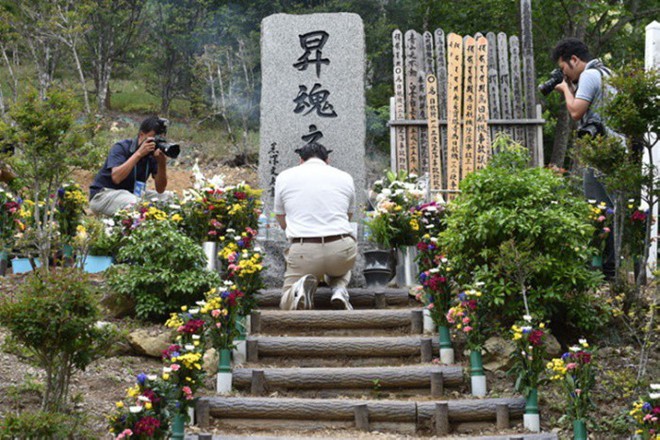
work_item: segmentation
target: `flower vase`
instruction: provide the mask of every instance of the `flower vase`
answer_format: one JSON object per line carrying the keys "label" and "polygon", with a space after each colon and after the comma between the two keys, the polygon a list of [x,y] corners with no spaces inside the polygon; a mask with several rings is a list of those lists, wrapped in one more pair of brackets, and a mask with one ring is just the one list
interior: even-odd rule
{"label": "flower vase", "polygon": [[524,428],[532,432],[540,432],[540,419],[538,405],[538,389],[532,387],[529,392],[526,398],[526,401],[524,417]]}
{"label": "flower vase", "polygon": [[231,349],[221,349],[220,351],[218,371],[217,375],[216,384],[216,392],[219,394],[227,394],[231,392],[232,386],[231,354]]}
{"label": "flower vase", "polygon": [[203,249],[207,259],[206,270],[211,272],[216,270],[217,252],[217,242],[210,242],[208,241],[203,243]]}
{"label": "flower vase", "polygon": [[195,424],[195,408],[191,406],[192,407],[188,407],[187,411],[188,419],[189,421],[188,426],[191,426]]}
{"label": "flower vase", "polygon": [[574,440],[587,440],[587,434],[586,423],[584,420],[578,419],[573,421],[573,424]]}
{"label": "flower vase", "polygon": [[454,350],[451,343],[450,332],[448,326],[438,326],[439,341],[440,353],[440,359],[441,363],[449,365],[454,364],[455,360],[454,355]]}
{"label": "flower vase", "polygon": [[473,396],[482,397],[486,395],[487,391],[486,379],[483,367],[482,355],[481,354],[481,349],[478,349],[470,351],[470,365],[471,387]]}
{"label": "flower vase", "polygon": [[412,286],[418,283],[418,278],[419,272],[417,264],[415,261],[417,254],[417,250],[416,246],[403,246],[398,248],[397,249],[397,256],[396,279],[397,285],[400,287]]}
{"label": "flower vase", "polygon": [[423,333],[426,334],[431,334],[435,331],[436,327],[434,322],[431,316],[430,311],[428,308],[424,308],[423,311]]}
{"label": "flower vase", "polygon": [[184,440],[185,424],[185,416],[182,414],[175,414],[172,419],[171,424],[171,432],[170,439],[175,440]]}
{"label": "flower vase", "polygon": [[236,321],[237,331],[238,329],[238,334],[234,340],[235,344],[234,348],[232,350],[233,359],[235,364],[242,364],[246,362],[247,354],[247,345],[246,338],[248,331],[248,322],[249,316],[239,316]]}
{"label": "flower vase", "polygon": [[600,255],[593,255],[592,258],[591,264],[592,268],[597,269],[601,269],[603,266],[602,256]]}

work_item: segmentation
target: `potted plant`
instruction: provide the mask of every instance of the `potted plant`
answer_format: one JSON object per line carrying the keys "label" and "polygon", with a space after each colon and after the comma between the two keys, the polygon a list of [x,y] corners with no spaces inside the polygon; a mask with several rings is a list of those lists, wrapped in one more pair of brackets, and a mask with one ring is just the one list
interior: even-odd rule
{"label": "potted plant", "polygon": [[102,221],[92,217],[84,218],[81,224],[77,226],[76,234],[73,239],[72,243],[76,254],[76,262],[80,268],[89,273],[96,273],[104,271],[112,265],[113,259],[113,254],[117,246],[117,242],[106,232],[106,225]]}
{"label": "potted plant", "polygon": [[591,264],[593,268],[602,268],[603,262],[602,257],[606,241],[611,232],[614,210],[606,206],[605,202],[596,203],[596,200],[589,200],[591,207],[590,220],[594,227],[594,233],[590,245],[594,250],[594,255]]}
{"label": "potted plant", "polygon": [[586,340],[580,339],[579,345],[570,347],[569,351],[563,354],[561,358],[553,359],[547,366],[551,380],[559,383],[563,389],[567,404],[566,410],[569,417],[573,422],[574,432],[574,440],[587,440],[586,423],[589,411],[593,406],[591,399],[591,391],[595,384],[595,372],[593,360],[594,351],[589,349],[589,345]]}
{"label": "potted plant", "polygon": [[384,178],[375,182],[370,192],[370,202],[375,207],[374,211],[370,212],[366,222],[369,229],[369,239],[386,252],[396,248],[397,254],[397,280],[400,285],[412,285],[416,280],[418,272],[414,260],[416,253],[414,248],[420,236],[421,226],[420,220],[422,213],[414,209],[423,198],[425,193],[416,175],[403,172],[396,173],[389,171]]}
{"label": "potted plant", "polygon": [[243,293],[237,290],[230,290],[225,287],[221,289],[211,289],[206,295],[206,299],[201,305],[200,313],[206,323],[206,337],[219,356],[219,366],[216,381],[216,389],[218,394],[226,394],[230,392],[232,387],[231,356],[231,351],[234,345],[234,341],[238,334],[236,321],[240,308],[240,303]]}
{"label": "potted plant", "polygon": [[545,359],[546,353],[545,344],[547,335],[544,322],[535,323],[531,315],[525,315],[522,320],[511,326],[511,337],[516,349],[511,354],[513,365],[509,373],[516,376],[515,389],[526,397],[526,404],[524,416],[524,427],[533,432],[540,432],[540,421],[538,405],[538,387],[541,381],[541,376],[545,369]]}
{"label": "potted plant", "polygon": [[446,317],[449,324],[453,325],[456,331],[464,334],[467,342],[467,346],[470,351],[470,370],[472,395],[481,397],[486,395],[487,391],[486,379],[483,367],[482,352],[484,341],[483,329],[481,327],[481,312],[479,308],[479,300],[483,293],[474,289],[468,289],[458,295],[459,304],[449,309]]}

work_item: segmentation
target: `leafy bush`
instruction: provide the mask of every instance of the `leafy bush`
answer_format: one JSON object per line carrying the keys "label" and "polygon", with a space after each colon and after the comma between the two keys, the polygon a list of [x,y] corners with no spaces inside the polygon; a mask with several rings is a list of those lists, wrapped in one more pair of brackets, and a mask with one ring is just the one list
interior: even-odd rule
{"label": "leafy bush", "polygon": [[182,306],[203,299],[204,293],[220,283],[219,274],[205,270],[206,258],[201,246],[190,238],[179,232],[172,221],[146,221],[125,238],[116,259],[122,263],[111,268],[108,273],[108,283],[114,290],[135,300],[137,317],[149,319],[158,319],[169,315],[172,310],[177,310]]}
{"label": "leafy bush", "polygon": [[46,387],[42,402],[42,409],[46,410],[61,411],[67,403],[70,380],[76,369],[83,370],[97,357],[105,351],[112,335],[110,330],[97,328],[96,324],[99,314],[96,302],[93,295],[94,289],[84,273],[74,269],[64,269],[50,272],[39,272],[29,275],[20,287],[14,299],[6,298],[0,302],[0,323],[10,331],[10,338],[26,347],[46,374]]}
{"label": "leafy bush", "polygon": [[5,439],[54,439],[75,438],[88,438],[94,434],[87,432],[83,432],[84,428],[80,426],[81,422],[80,417],[56,412],[35,411],[33,412],[24,412],[18,415],[11,413],[6,414],[4,420],[0,420],[0,438]]}
{"label": "leafy bush", "polygon": [[594,330],[606,320],[596,309],[597,300],[589,292],[598,285],[600,276],[586,268],[593,252],[588,246],[593,233],[593,227],[589,223],[590,208],[587,202],[571,194],[565,180],[548,169],[528,168],[528,153],[523,147],[513,144],[495,156],[488,167],[467,176],[461,184],[462,193],[450,206],[446,230],[440,235],[441,246],[453,263],[459,284],[465,285],[473,282],[473,277],[484,283],[482,301],[491,314],[493,320],[506,328],[523,314],[523,291],[527,294],[530,309],[541,319],[551,319],[566,325],[587,331]]}

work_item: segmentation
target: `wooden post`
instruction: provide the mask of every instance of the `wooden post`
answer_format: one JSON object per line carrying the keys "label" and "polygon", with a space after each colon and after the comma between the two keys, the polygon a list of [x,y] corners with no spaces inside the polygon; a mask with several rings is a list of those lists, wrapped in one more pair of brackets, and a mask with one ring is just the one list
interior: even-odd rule
{"label": "wooden post", "polygon": [[251,312],[251,327],[250,332],[253,333],[260,333],[261,331],[261,312],[256,310]]}
{"label": "wooden post", "polygon": [[505,404],[501,404],[496,406],[496,423],[497,429],[509,429],[510,427],[509,407]]}
{"label": "wooden post", "polygon": [[198,434],[198,440],[213,440],[213,438],[212,434],[211,434],[202,433]]}
{"label": "wooden post", "polygon": [[[524,119],[524,113],[523,106],[524,102],[522,88],[523,87],[521,75],[520,60],[520,54],[519,41],[517,36],[510,36],[509,41],[511,76],[511,86],[513,114],[513,119]],[[514,140],[524,146],[528,145],[525,139],[525,128],[519,125],[514,127],[513,134]],[[534,152],[530,151],[533,158]]]}
{"label": "wooden post", "polygon": [[387,308],[388,302],[384,291],[376,291],[374,294],[374,304],[376,309],[383,309]]}
{"label": "wooden post", "polygon": [[432,348],[432,342],[431,338],[422,338],[421,341],[421,362],[423,363],[427,362],[431,362],[433,357]]}
{"label": "wooden post", "polygon": [[[448,37],[448,51],[449,55],[448,59],[447,108],[447,120],[448,124],[447,133],[448,144],[447,163],[447,189],[454,191],[458,190],[460,179],[461,133],[461,128],[460,124],[461,114],[463,70],[463,55],[462,51],[463,43],[461,36],[451,33]],[[454,193],[447,194],[447,200],[453,199]]]}
{"label": "wooden post", "polygon": [[442,403],[436,403],[435,408],[434,417],[435,431],[435,435],[440,436],[444,436],[448,434],[450,430],[449,417],[449,408],[448,403],[444,402]]}
{"label": "wooden post", "polygon": [[[419,110],[418,106],[419,102],[418,95],[420,91],[419,87],[418,74],[421,69],[419,56],[419,41],[421,37],[415,30],[407,30],[404,36],[405,67],[406,103],[406,117],[410,119],[414,119],[418,116]],[[419,173],[419,129],[416,125],[407,127],[408,142],[407,146],[408,162],[408,173]]]}
{"label": "wooden post", "polygon": [[438,121],[438,98],[437,79],[433,74],[428,74],[426,81],[428,128],[428,170],[430,179],[429,186],[431,192],[443,189],[442,180],[442,171],[441,146],[440,131]]}
{"label": "wooden post", "polygon": [[369,431],[369,422],[368,405],[364,404],[354,406],[354,412],[355,426],[357,430],[365,431]]}
{"label": "wooden post", "polygon": [[442,372],[431,372],[431,396],[435,398],[443,396],[444,392],[444,377]]}
{"label": "wooden post", "polygon": [[254,396],[262,396],[266,394],[267,383],[265,377],[264,370],[252,370],[251,387],[251,394]]}
{"label": "wooden post", "polygon": [[[446,119],[447,115],[447,66],[445,40],[445,35],[443,29],[437,29],[434,33],[436,56],[437,87],[438,97],[438,115],[440,119]],[[446,178],[447,174],[447,129],[444,125],[440,128],[441,150],[442,184],[441,188],[446,190],[447,186]]]}
{"label": "wooden post", "polygon": [[476,79],[476,51],[475,40],[470,36],[466,36],[463,41],[464,49],[464,81],[463,94],[464,98],[463,109],[463,139],[461,161],[461,180],[474,171],[475,161],[475,131],[476,99],[475,95]]}
{"label": "wooden post", "polygon": [[489,113],[488,92],[488,40],[482,36],[476,39],[476,104],[475,127],[475,169],[481,169],[485,167],[491,155],[491,149],[490,134],[488,126]]}
{"label": "wooden post", "polygon": [[210,409],[209,400],[201,399],[197,401],[195,410],[197,425],[201,429],[208,428],[210,419]]}
{"label": "wooden post", "polygon": [[[498,62],[499,72],[501,118],[505,120],[511,120],[513,112],[512,108],[510,84],[511,84],[510,78],[508,58],[508,43],[506,33],[500,32],[497,36]],[[505,127],[502,131],[511,136],[512,135],[512,131],[511,127]]]}
{"label": "wooden post", "polygon": [[[523,74],[525,105],[525,114],[527,118],[532,119],[536,116],[536,96],[537,90],[536,85],[535,64],[534,64],[532,11],[531,0],[521,0],[521,32],[522,54]],[[534,127],[530,126],[527,129],[527,137],[528,147],[533,155],[533,165],[543,167],[544,165],[542,158],[539,156],[536,139],[534,135]]]}
{"label": "wooden post", "polygon": [[411,313],[411,334],[423,334],[423,310],[412,310]]}
{"label": "wooden post", "polygon": [[248,339],[247,342],[247,361],[250,362],[257,362],[259,359],[259,352],[258,341],[254,339]]}
{"label": "wooden post", "polygon": [[[486,37],[488,41],[488,79],[489,101],[489,110],[490,116],[494,119],[500,119],[501,117],[499,91],[499,84],[497,56],[497,37],[493,32],[489,32]],[[491,139],[494,139],[496,135],[500,130],[496,128],[492,128],[490,131]]]}
{"label": "wooden post", "polygon": [[[392,34],[393,44],[394,82],[394,112],[395,116],[394,119],[401,120],[405,119],[406,115],[405,108],[405,88],[404,69],[403,46],[403,36],[400,30],[396,29]],[[407,170],[408,166],[407,157],[407,148],[406,127],[395,127],[396,163],[396,171]]]}

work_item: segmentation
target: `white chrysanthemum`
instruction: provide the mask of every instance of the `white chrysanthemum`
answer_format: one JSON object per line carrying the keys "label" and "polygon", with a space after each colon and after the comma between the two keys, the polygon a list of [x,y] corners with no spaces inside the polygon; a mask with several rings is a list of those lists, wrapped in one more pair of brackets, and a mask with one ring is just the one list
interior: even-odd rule
{"label": "white chrysanthemum", "polygon": [[143,409],[143,407],[141,406],[130,406],[129,409],[130,413],[140,413]]}

